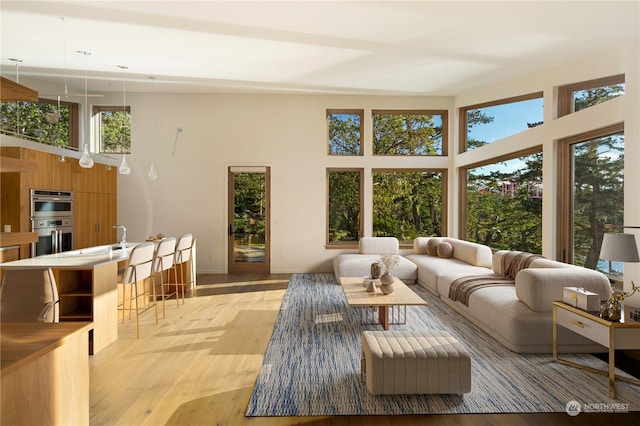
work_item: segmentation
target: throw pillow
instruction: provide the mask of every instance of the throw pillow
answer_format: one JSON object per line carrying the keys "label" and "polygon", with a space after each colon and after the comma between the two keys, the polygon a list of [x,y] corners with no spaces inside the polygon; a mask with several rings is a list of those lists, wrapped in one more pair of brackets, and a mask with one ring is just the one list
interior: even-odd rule
{"label": "throw pillow", "polygon": [[440,238],[430,238],[427,243],[426,246],[426,253],[431,256],[437,256],[437,246],[440,244],[441,240]]}
{"label": "throw pillow", "polygon": [[441,258],[449,258],[451,257],[453,252],[453,248],[451,244],[445,241],[438,244],[437,249],[437,255]]}

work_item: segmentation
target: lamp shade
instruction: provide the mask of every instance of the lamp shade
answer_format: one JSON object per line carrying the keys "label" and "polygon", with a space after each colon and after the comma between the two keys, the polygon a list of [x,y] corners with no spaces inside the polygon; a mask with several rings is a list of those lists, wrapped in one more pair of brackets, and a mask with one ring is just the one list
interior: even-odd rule
{"label": "lamp shade", "polygon": [[611,233],[605,233],[603,238],[600,255],[600,259],[623,262],[640,262],[637,245],[633,234],[627,234],[623,233],[619,234]]}

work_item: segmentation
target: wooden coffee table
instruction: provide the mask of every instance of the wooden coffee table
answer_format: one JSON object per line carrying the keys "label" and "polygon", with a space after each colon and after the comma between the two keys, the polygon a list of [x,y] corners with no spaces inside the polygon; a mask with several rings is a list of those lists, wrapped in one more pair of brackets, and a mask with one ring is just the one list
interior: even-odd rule
{"label": "wooden coffee table", "polygon": [[388,295],[383,294],[378,287],[375,292],[368,292],[363,283],[364,277],[340,277],[339,280],[347,301],[348,306],[360,308],[361,314],[361,324],[381,324],[384,330],[388,330],[390,325],[400,325],[406,323],[406,306],[413,305],[421,305],[426,307],[427,303],[400,280],[394,277],[394,283],[395,291]]}

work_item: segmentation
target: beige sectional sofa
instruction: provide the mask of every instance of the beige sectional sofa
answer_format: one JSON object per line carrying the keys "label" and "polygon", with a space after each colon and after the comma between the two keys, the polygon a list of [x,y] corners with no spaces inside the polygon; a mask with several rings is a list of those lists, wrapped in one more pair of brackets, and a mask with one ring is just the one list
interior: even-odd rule
{"label": "beige sectional sofa", "polygon": [[[500,251],[494,253],[488,246],[452,238],[419,237],[414,240],[412,253],[400,257],[400,264],[393,269],[393,274],[408,284],[417,283],[438,297],[467,320],[472,322],[510,350],[520,353],[552,353],[552,302],[563,298],[563,287],[580,287],[598,294],[602,300],[607,299],[612,291],[608,278],[596,271],[518,252]],[[370,266],[383,253],[399,254],[399,245],[397,239],[390,237],[366,237],[360,239],[359,254],[342,254],[334,258],[334,272],[336,276],[369,276]],[[559,326],[558,331],[559,352],[570,353],[603,352],[607,349]],[[479,284],[460,282],[471,277]]]}
{"label": "beige sectional sofa", "polygon": [[[478,281],[495,281],[498,285],[502,281],[505,256],[512,256],[521,252],[498,251],[492,254],[488,246],[450,238],[441,238],[440,242],[448,242],[453,248],[450,259],[426,254],[426,248],[429,238],[425,237],[414,240],[414,253],[405,257],[418,265],[418,283],[441,298],[443,302],[483,330],[512,351],[522,353],[552,353],[552,301],[562,300],[564,286],[580,287],[599,294],[601,299],[607,299],[611,291],[610,283],[606,276],[596,271],[543,258],[530,258],[528,267],[520,270],[514,276],[514,284],[502,283],[504,285],[482,286],[469,294],[465,302],[457,300],[451,289],[458,278],[479,277]],[[605,348],[559,326],[558,333],[559,351],[568,353],[591,352],[604,352]]]}

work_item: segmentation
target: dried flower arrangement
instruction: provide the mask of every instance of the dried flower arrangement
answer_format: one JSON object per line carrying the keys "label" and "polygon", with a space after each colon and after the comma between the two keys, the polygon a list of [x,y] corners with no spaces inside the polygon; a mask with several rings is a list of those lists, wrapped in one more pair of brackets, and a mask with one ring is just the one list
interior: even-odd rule
{"label": "dried flower arrangement", "polygon": [[390,268],[399,264],[399,256],[394,254],[384,254],[380,256],[379,262],[383,264],[386,267],[385,271],[390,273]]}

